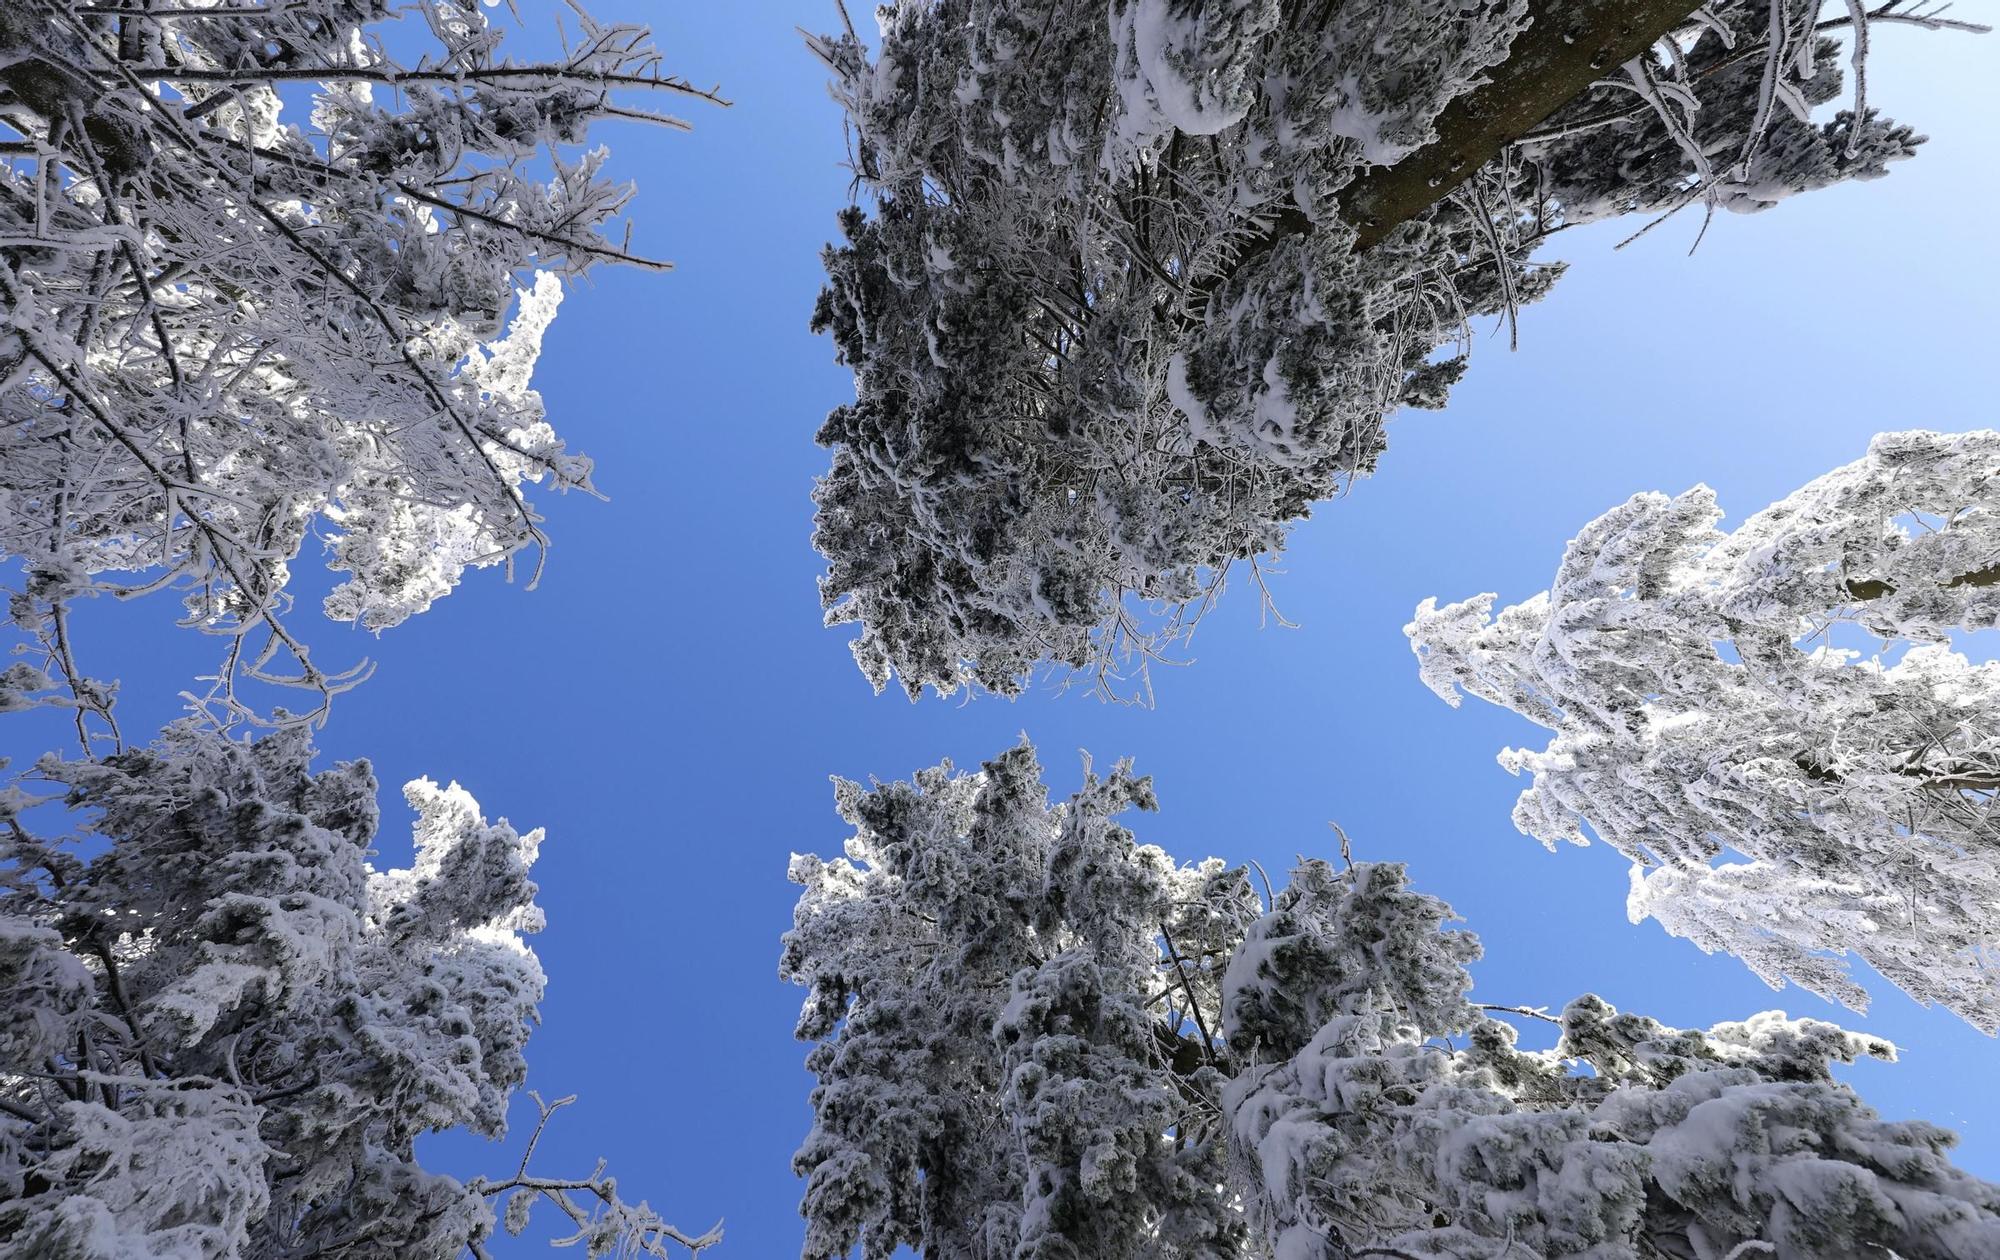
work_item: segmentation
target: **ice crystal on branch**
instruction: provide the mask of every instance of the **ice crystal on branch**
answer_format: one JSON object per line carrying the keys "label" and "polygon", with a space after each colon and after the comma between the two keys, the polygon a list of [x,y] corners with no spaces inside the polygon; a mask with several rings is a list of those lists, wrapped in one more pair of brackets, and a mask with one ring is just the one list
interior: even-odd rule
{"label": "ice crystal on branch", "polygon": [[1851,952],[1919,1001],[1942,1004],[1989,1033],[2000,1025],[2000,844],[1993,835],[2000,784],[2000,663],[1974,664],[1953,648],[1953,635],[1992,634],[2000,617],[2000,432],[1958,433],[1906,432],[1878,436],[1865,458],[1824,476],[1724,533],[1712,491],[1639,495],[1589,524],[1568,547],[1550,591],[1496,613],[1492,594],[1441,607],[1427,599],[1407,629],[1427,684],[1455,706],[1462,692],[1511,709],[1555,733],[1543,751],[1506,750],[1501,764],[1533,779],[1513,813],[1517,827],[1548,845],[1587,842],[1586,827],[1633,861],[1629,911],[1709,950],[1736,954],[1775,987],[1788,980],[1861,1009],[1867,993],[1841,962]]}
{"label": "ice crystal on branch", "polygon": [[1469,1256],[1688,1257],[1697,1260],[1897,1254],[1909,1260],[1979,1260],[2000,1250],[2000,1191],[1949,1164],[1950,1134],[1922,1122],[1885,1123],[1829,1071],[1831,1065],[1895,1052],[1876,1039],[1771,1011],[1704,1031],[1674,1029],[1585,995],[1551,1017],[1562,1037],[1545,1053],[1519,1050],[1514,1029],[1467,1000],[1479,947],[1442,902],[1412,890],[1398,864],[1303,862],[1267,908],[1242,868],[1179,865],[1114,821],[1121,809],[1153,807],[1152,785],[1122,764],[1052,806],[1026,743],[965,776],[942,764],[903,783],[837,786],[839,812],[855,829],[844,859],[793,858],[792,878],[803,886],[781,971],[809,989],[797,1032],[812,1041],[814,1126],[794,1161],[806,1184],[806,1260],[884,1260],[898,1249],[967,1259],[1336,1260],[1366,1256],[1459,1260]]}

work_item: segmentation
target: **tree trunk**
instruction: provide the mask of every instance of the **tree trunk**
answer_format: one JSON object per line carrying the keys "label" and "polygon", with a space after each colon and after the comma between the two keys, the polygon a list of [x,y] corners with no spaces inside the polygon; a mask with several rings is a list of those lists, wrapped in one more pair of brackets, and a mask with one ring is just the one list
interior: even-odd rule
{"label": "tree trunk", "polygon": [[1358,249],[1370,248],[1399,226],[1451,192],[1510,143],[1533,130],[1598,79],[1610,76],[1685,21],[1699,5],[1685,0],[1529,0],[1530,26],[1516,38],[1505,61],[1488,72],[1489,83],[1453,101],[1437,119],[1438,140],[1390,167],[1373,168],[1341,191],[1339,213],[1359,231]]}
{"label": "tree trunk", "polygon": [[[1535,129],[1601,77],[1612,73],[1680,25],[1701,5],[1686,0],[1529,0],[1530,26],[1516,38],[1505,62],[1487,72],[1487,84],[1452,102],[1437,119],[1438,140],[1392,166],[1371,168],[1340,191],[1336,212],[1358,232],[1357,250],[1372,248],[1397,227],[1446,196],[1513,141]],[[1275,209],[1271,227],[1245,245],[1234,260],[1237,271],[1291,236],[1311,234],[1315,225],[1299,208],[1288,204]],[[1226,279],[1225,273],[1196,286],[1197,293],[1211,291]]]}

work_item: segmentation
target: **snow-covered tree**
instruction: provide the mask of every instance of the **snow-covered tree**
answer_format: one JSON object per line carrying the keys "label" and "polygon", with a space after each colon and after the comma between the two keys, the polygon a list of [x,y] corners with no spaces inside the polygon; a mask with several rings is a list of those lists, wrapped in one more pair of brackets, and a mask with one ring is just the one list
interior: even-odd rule
{"label": "snow-covered tree", "polygon": [[1972,663],[1962,653],[2000,623],[2000,431],[1908,432],[1878,436],[1865,458],[1824,476],[1724,533],[1712,491],[1639,495],[1589,524],[1570,544],[1549,591],[1494,614],[1492,594],[1441,607],[1427,599],[1408,629],[1426,684],[1455,706],[1462,692],[1511,709],[1554,732],[1546,749],[1503,751],[1502,765],[1533,777],[1514,812],[1515,825],[1550,848],[1597,834],[1633,862],[1629,911],[1703,947],[1737,954],[1774,988],[1788,980],[1861,1009],[1868,995],[1842,962],[1851,952],[1922,1003],[1939,1003],[1990,1033],[2000,1026],[2000,662]]}
{"label": "snow-covered tree", "polygon": [[794,1163],[806,1180],[807,1260],[889,1257],[897,1246],[965,1260],[1450,1258],[1521,1255],[1741,1260],[1881,1256],[1973,1260],[2000,1254],[2000,1190],[1950,1165],[1951,1134],[1922,1122],[1883,1122],[1829,1068],[1894,1048],[1821,1022],[1769,1012],[1702,1031],[1674,1030],[1586,995],[1553,1016],[1561,1037],[1549,1051],[1520,1050],[1514,1028],[1467,999],[1479,947],[1442,902],[1411,890],[1398,864],[1303,862],[1267,908],[1244,871],[1213,860],[1183,868],[1114,821],[1126,806],[1153,807],[1152,787],[1123,764],[1052,806],[1025,742],[968,776],[944,764],[888,786],[837,785],[839,812],[856,829],[843,860],[794,857],[791,876],[804,886],[781,971],[809,989],[798,1030],[812,1050],[814,1125]]}
{"label": "snow-covered tree", "polygon": [[454,1128],[497,1137],[525,1068],[522,1053],[543,987],[543,972],[520,936],[542,926],[528,873],[543,835],[488,822],[464,790],[418,779],[404,789],[416,816],[412,868],[377,872],[367,861],[377,827],[376,782],[366,762],[313,772],[303,727],[252,743],[186,721],[167,730],[156,747],[92,761],[44,759],[38,768],[89,821],[77,837],[39,839],[21,816],[35,801],[12,789],[0,807],[0,1254],[46,1260],[241,1260],[331,1255],[406,1260],[480,1254],[494,1219],[487,1200],[510,1195],[505,1224],[518,1233],[537,1199],[567,1215],[589,1254],[668,1254],[668,1243],[698,1250],[716,1238],[680,1235],[642,1204],[624,1204],[604,1171],[565,1180],[528,1172],[465,1183],[420,1167],[411,1149],[419,1134]]}
{"label": "snow-covered tree", "polygon": [[857,399],[834,410],[819,433],[833,460],[815,495],[829,623],[859,623],[855,658],[874,684],[1016,693],[1039,665],[1063,666],[1121,691],[1213,601],[1231,567],[1279,550],[1289,525],[1376,467],[1386,416],[1400,406],[1439,407],[1466,364],[1469,319],[1514,310],[1545,293],[1561,268],[1529,261],[1536,244],[1562,228],[1618,215],[1763,209],[1796,192],[1880,174],[1920,139],[1873,114],[1843,60],[1860,66],[1868,26],[1943,18],[1816,1],[1352,0],[1111,0],[900,0],[881,9],[882,36],[872,52],[852,30],[813,41],[849,119],[855,180],[874,205],[845,211],[814,321],[854,373]]}
{"label": "snow-covered tree", "polygon": [[1176,869],[1157,848],[1139,849],[1111,817],[1130,804],[1151,805],[1150,786],[1119,767],[1108,779],[1091,779],[1063,810],[1051,810],[1032,751],[1024,746],[992,762],[979,777],[954,776],[948,763],[872,792],[847,782],[837,788],[841,815],[857,829],[847,861],[794,857],[791,876],[806,887],[785,946],[784,975],[811,988],[797,1031],[822,1043],[813,1053],[815,1127],[794,1161],[807,1183],[807,1257],[886,1256],[901,1243],[928,1255],[1034,1257],[1236,1254],[1243,1244],[1245,1224],[1212,1190],[1225,1173],[1213,1130],[1223,1080],[1200,1045],[1183,1039],[1162,1012],[1184,997],[1163,987],[1155,939],[1165,928],[1196,966],[1184,977],[1216,1011],[1214,959],[1258,914],[1241,871]]}
{"label": "snow-covered tree", "polygon": [[226,711],[240,672],[332,691],[345,680],[317,667],[282,620],[288,571],[310,538],[324,535],[331,566],[350,575],[325,602],[326,613],[379,631],[447,594],[467,566],[498,564],[545,542],[526,485],[589,489],[591,465],[556,438],[529,379],[564,283],[600,261],[649,265],[606,234],[631,192],[603,175],[604,149],[581,149],[594,122],[614,117],[682,124],[613,99],[627,89],[714,97],[662,72],[643,28],[579,21],[560,60],[521,64],[502,55],[502,30],[479,0],[286,0],[148,0],[143,4],[18,0],[0,8],[0,421],[0,552],[26,571],[10,618],[43,642],[76,703],[108,711],[108,695],[78,672],[68,647],[64,610],[79,593],[178,587],[190,623],[230,640],[213,699]]}

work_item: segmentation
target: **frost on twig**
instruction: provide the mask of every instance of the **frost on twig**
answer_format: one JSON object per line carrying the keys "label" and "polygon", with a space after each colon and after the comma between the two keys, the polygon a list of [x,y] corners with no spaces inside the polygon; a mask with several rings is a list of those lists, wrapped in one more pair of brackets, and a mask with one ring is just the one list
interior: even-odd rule
{"label": "frost on twig", "polygon": [[[664,1258],[676,1254],[669,1246],[684,1248],[692,1257],[723,1239],[721,1222],[699,1236],[691,1236],[667,1223],[644,1203],[628,1204],[619,1197],[615,1181],[606,1175],[602,1159],[587,1178],[561,1179],[530,1174],[529,1165],[544,1129],[556,1111],[576,1101],[574,1095],[548,1102],[537,1091],[528,1091],[540,1114],[518,1168],[511,1177],[500,1179],[473,1178],[468,1187],[487,1198],[507,1196],[503,1224],[509,1234],[518,1236],[528,1228],[532,1208],[540,1200],[550,1201],[575,1227],[574,1234],[551,1241],[558,1248],[583,1244],[587,1257],[644,1255]],[[482,1260],[490,1254],[476,1241],[470,1250]]]}

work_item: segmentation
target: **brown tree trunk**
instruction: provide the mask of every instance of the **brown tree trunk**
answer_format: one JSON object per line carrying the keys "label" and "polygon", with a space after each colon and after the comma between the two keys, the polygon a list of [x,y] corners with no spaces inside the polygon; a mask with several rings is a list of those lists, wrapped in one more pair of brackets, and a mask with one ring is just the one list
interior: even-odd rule
{"label": "brown tree trunk", "polygon": [[[1437,119],[1438,140],[1392,166],[1370,168],[1339,193],[1337,211],[1359,233],[1355,248],[1366,251],[1403,223],[1446,196],[1513,141],[1532,132],[1560,108],[1679,26],[1700,4],[1689,0],[1529,0],[1530,26],[1516,38],[1505,62],[1487,72],[1488,83],[1451,103]],[[1244,245],[1234,261],[1237,271],[1290,237],[1312,233],[1314,223],[1296,206],[1277,207],[1270,228]],[[1212,291],[1227,277],[1217,274],[1196,287],[1198,292]]]}
{"label": "brown tree trunk", "polygon": [[1372,168],[1340,193],[1340,214],[1359,231],[1358,249],[1366,249],[1452,191],[1511,142],[1532,131],[1598,79],[1618,74],[1620,68],[1683,23],[1700,4],[1682,0],[1529,0],[1530,26],[1516,38],[1505,62],[1487,72],[1489,83],[1453,101],[1437,119],[1438,140],[1390,167]]}

